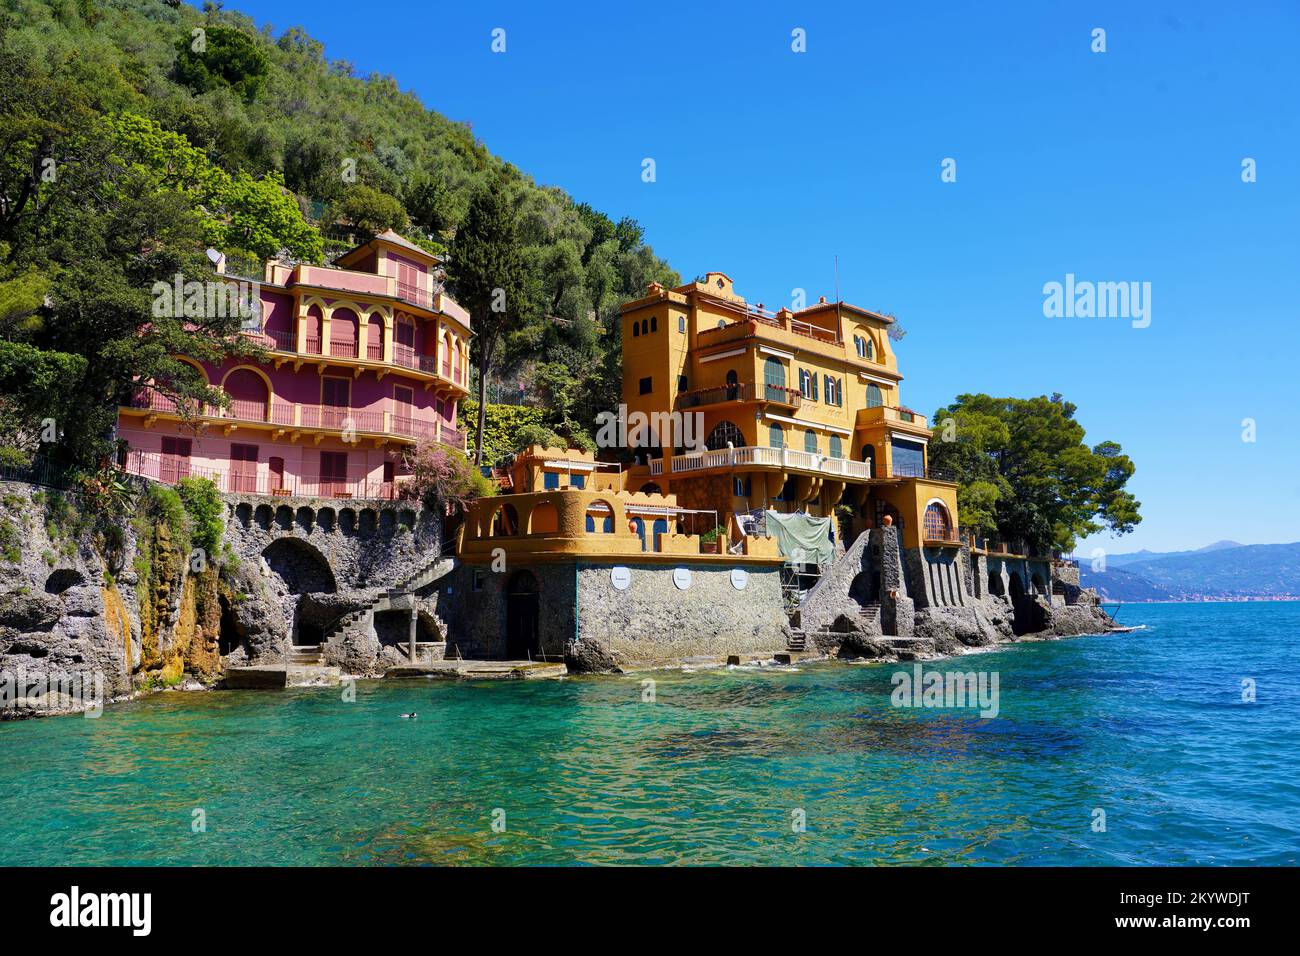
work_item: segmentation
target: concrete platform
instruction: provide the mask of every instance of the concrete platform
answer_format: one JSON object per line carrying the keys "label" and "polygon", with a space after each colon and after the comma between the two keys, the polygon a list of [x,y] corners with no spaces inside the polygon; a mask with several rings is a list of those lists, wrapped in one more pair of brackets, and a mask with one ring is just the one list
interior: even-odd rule
{"label": "concrete platform", "polygon": [[334,686],[341,682],[341,673],[338,668],[315,665],[270,664],[226,668],[223,686],[227,689],[282,690],[291,687]]}
{"label": "concrete platform", "polygon": [[385,671],[385,678],[433,678],[475,680],[508,680],[558,678],[567,675],[567,666],[561,662],[501,661],[447,660],[438,660],[429,662],[396,665]]}

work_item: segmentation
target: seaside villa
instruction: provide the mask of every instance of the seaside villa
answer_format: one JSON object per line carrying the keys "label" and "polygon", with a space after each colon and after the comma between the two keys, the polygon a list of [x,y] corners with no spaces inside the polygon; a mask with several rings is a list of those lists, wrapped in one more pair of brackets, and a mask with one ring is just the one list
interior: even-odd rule
{"label": "seaside villa", "polygon": [[265,362],[229,358],[220,366],[191,361],[208,382],[230,396],[230,407],[198,409],[198,432],[184,424],[175,403],[144,383],[119,413],[119,436],[129,445],[123,464],[128,471],[171,483],[190,474],[210,478],[226,493],[337,498],[393,498],[402,472],[401,450],[427,438],[463,449],[466,437],[456,426],[458,405],[467,394],[470,317],[442,288],[438,258],[390,230],[340,256],[332,267],[267,262],[260,277],[242,277],[226,273],[222,259],[217,268],[230,283],[250,279],[259,305],[242,333],[269,350]]}
{"label": "seaside villa", "polygon": [[458,667],[457,661],[561,661],[574,670],[606,670],[633,664],[807,651],[875,656],[945,651],[1054,627],[1097,627],[1090,600],[1050,557],[960,534],[955,482],[929,468],[926,419],[900,403],[900,374],[889,333],[893,318],[838,301],[773,312],[745,303],[722,272],[670,289],[657,285],[622,307],[623,407],[598,430],[601,453],[530,445],[495,470],[502,491],[453,513],[398,500],[403,449],[425,438],[465,448],[455,415],[466,394],[470,317],[442,291],[436,258],[389,231],[345,254],[330,268],[268,262],[257,294],[261,312],[244,332],[268,349],[263,360],[196,366],[232,398],[229,409],[202,409],[197,429],[145,382],[119,414],[127,470],[172,484],[188,473],[212,478],[227,497],[226,538],[250,575],[263,575],[274,609],[223,603],[220,645],[228,676],[248,663],[259,681],[266,666],[322,663],[352,674],[380,674],[391,668]]}

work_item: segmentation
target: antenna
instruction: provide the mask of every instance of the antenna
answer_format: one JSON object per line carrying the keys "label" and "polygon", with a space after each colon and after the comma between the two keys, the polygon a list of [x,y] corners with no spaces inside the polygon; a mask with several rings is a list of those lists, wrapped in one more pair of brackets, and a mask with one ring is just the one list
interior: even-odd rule
{"label": "antenna", "polygon": [[837,310],[837,319],[838,333],[842,338],[843,332],[842,319],[841,298],[839,284],[838,259],[837,253],[834,257],[835,291]]}

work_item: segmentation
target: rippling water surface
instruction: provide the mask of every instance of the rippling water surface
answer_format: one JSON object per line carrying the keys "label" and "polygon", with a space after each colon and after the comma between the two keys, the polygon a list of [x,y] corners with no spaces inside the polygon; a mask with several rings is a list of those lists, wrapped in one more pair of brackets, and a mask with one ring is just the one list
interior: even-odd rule
{"label": "rippling water surface", "polygon": [[[0,864],[1061,864],[1300,864],[1300,683],[1300,604],[1125,606],[1120,622],[1148,626],[1137,633],[1018,645],[926,668],[997,671],[1001,714],[984,720],[971,710],[904,710],[890,706],[892,665],[819,664],[793,669],[675,672],[523,683],[373,682],[359,684],[356,703],[342,703],[338,691],[171,693],[108,709],[101,719],[67,718],[0,724]],[[1242,679],[1257,681],[1257,702],[1241,701]],[[642,703],[642,680],[654,677],[656,703]],[[806,813],[806,833],[791,832],[795,810]],[[196,808],[206,815],[206,832],[192,832]],[[1093,832],[1096,809],[1105,811],[1106,832]],[[504,833],[490,826],[497,807],[505,813]]]}

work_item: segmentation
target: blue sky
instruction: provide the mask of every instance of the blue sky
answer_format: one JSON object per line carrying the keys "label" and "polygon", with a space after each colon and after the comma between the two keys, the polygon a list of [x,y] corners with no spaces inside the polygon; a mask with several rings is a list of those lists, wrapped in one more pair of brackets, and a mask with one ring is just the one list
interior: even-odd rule
{"label": "blue sky", "polygon": [[[1077,406],[1090,441],[1118,440],[1139,466],[1131,487],[1143,503],[1144,523],[1118,542],[1101,535],[1080,548],[1178,550],[1228,538],[1247,543],[1300,540],[1300,431],[1296,426],[1300,300],[1300,66],[1300,6],[1291,3],[724,4],[491,4],[440,6],[393,0],[358,17],[353,3],[232,0],[230,4],[279,31],[297,23],[362,72],[390,73],[429,107],[466,122],[493,152],[611,215],[637,217],[654,247],[686,278],[713,269],[728,272],[749,301],[782,305],[796,288],[833,298],[836,254],[844,300],[895,313],[908,335],[898,346],[905,403],[927,414],[964,390],[1023,396],[1060,391]],[[1081,280],[1151,282],[1151,326],[1138,330],[1125,318],[1045,318],[1042,286],[1069,273]],[[491,31],[506,30],[506,53],[491,53]],[[1257,183],[1241,182],[1245,157],[1257,161]],[[956,159],[957,182],[941,182],[943,159]],[[1093,28],[1106,30],[1106,53],[1091,52]],[[806,53],[790,49],[795,28],[806,30]],[[656,182],[640,178],[645,157],[656,160]],[[1246,418],[1256,422],[1256,442],[1241,440]]]}

